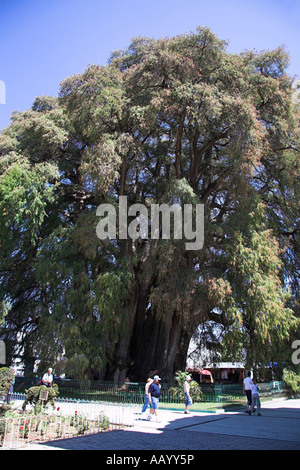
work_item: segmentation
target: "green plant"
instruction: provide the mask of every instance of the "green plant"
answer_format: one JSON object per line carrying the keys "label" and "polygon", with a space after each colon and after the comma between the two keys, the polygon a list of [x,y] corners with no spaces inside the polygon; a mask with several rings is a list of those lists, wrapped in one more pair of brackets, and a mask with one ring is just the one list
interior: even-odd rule
{"label": "green plant", "polygon": [[97,424],[98,422],[98,427],[102,429],[100,430],[107,430],[109,428],[110,424],[109,418],[103,413],[101,413],[96,420]]}
{"label": "green plant", "polygon": [[85,431],[89,430],[90,426],[90,422],[87,417],[79,414],[78,413],[76,410],[74,416],[72,416],[70,421],[70,425],[75,427],[77,431],[78,434],[84,434]]}
{"label": "green plant", "polygon": [[14,374],[12,370],[6,367],[2,368],[0,368],[0,400],[1,398],[3,399],[7,394],[11,385],[13,384],[14,378]]}
{"label": "green plant", "polygon": [[0,418],[0,445],[2,445],[2,442],[4,438],[5,433],[5,429],[6,425],[5,420]]}
{"label": "green plant", "polygon": [[57,438],[61,438],[63,435],[65,425],[66,421],[66,418],[63,416],[59,416],[59,419],[56,424],[56,436]]}
{"label": "green plant", "polygon": [[[34,405],[34,410],[35,414],[39,414],[41,411],[43,406],[49,404],[53,405],[52,406],[54,410],[55,404],[54,399],[59,393],[57,384],[55,384],[49,388],[45,386],[38,386],[32,387],[28,390],[25,390],[26,394],[26,398],[22,406],[23,411],[25,411],[28,404]],[[48,396],[47,400],[40,400],[40,391],[48,391]]]}
{"label": "green plant", "polygon": [[0,419],[6,417],[6,413],[10,410],[10,406],[3,404],[0,407]]}
{"label": "green plant", "polygon": [[19,427],[19,434],[20,438],[22,438],[26,439],[28,436],[30,431],[32,431],[33,424],[30,418],[29,417],[25,417],[21,419]]}
{"label": "green plant", "polygon": [[284,369],[283,374],[283,380],[285,383],[287,387],[289,392],[296,395],[300,394],[300,375],[293,371],[286,369]]}

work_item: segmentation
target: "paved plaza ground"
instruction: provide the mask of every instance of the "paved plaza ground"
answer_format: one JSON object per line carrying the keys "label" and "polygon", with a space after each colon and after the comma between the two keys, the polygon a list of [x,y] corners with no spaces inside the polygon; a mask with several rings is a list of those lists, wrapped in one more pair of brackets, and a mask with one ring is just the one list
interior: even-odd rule
{"label": "paved plaza ground", "polygon": [[[189,416],[179,411],[160,410],[160,422],[150,422],[137,416],[134,426],[125,429],[68,439],[64,439],[41,444],[30,444],[20,450],[100,450],[105,451],[106,459],[110,451],[132,451],[130,455],[139,455],[139,451],[181,451],[224,450],[300,450],[300,399],[290,400],[282,399],[263,404],[262,416],[257,416],[255,412],[251,417],[242,410],[233,412],[206,413],[192,412]],[[117,458],[118,452],[112,452],[111,455]],[[253,455],[254,461],[260,457]],[[144,452],[144,461],[148,458]],[[200,455],[195,453],[196,458]]]}

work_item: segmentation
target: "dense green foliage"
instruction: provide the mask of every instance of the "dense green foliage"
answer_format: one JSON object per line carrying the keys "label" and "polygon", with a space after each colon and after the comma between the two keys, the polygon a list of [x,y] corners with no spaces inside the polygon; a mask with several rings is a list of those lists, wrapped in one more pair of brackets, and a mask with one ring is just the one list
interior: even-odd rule
{"label": "dense green foliage", "polygon": [[289,392],[293,395],[299,395],[300,393],[300,374],[298,374],[294,371],[286,369],[284,369],[283,374],[283,379],[287,387]]}
{"label": "dense green foliage", "polygon": [[14,378],[14,373],[11,369],[4,367],[0,369],[0,398],[3,399],[7,394],[11,385],[13,384]]}
{"label": "dense green foliage", "polygon": [[[42,97],[36,99],[31,110],[13,114],[11,124],[0,135],[0,168],[1,306],[7,315],[3,335],[11,358],[18,340],[28,362],[36,355],[56,367],[56,371],[85,378],[106,378],[118,381],[127,377],[143,380],[157,369],[169,381],[175,370],[183,370],[189,342],[198,325],[205,323],[213,333],[220,324],[222,335],[215,347],[220,347],[224,357],[246,355],[249,365],[284,359],[291,353],[289,344],[299,325],[299,143],[298,108],[292,99],[292,79],[285,73],[289,58],[283,48],[256,53],[228,54],[225,43],[206,28],[198,28],[195,33],[159,40],[136,38],[126,51],[114,52],[107,66],[90,65],[82,74],[71,76],[62,82],[58,98]],[[124,195],[132,203],[200,203],[205,205],[205,246],[199,251],[186,251],[184,240],[99,240],[96,235],[96,207],[105,202],[118,206],[119,197]]]}
{"label": "dense green foliage", "polygon": [[[55,406],[55,399],[59,394],[58,387],[55,383],[52,387],[40,386],[35,386],[28,389],[30,390],[25,390],[26,394],[26,398],[22,405],[22,410],[25,411],[28,404],[33,405],[35,414],[39,414],[44,406],[45,407],[51,403],[53,410]],[[47,400],[41,400],[40,397],[41,391],[47,393]]]}

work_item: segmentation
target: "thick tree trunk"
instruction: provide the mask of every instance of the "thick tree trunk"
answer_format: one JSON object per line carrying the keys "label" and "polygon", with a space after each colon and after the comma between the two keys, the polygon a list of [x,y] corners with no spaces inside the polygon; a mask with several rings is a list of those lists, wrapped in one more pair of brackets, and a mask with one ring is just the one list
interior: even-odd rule
{"label": "thick tree trunk", "polygon": [[155,240],[144,244],[144,256],[139,259],[143,260],[134,269],[135,277],[127,304],[127,322],[117,341],[114,356],[110,362],[109,368],[106,373],[106,379],[116,382],[123,382],[127,376],[131,381],[145,381],[148,377],[158,373],[164,382],[173,382],[176,370],[185,370],[188,347],[193,331],[191,321],[186,325],[182,314],[177,311],[170,311],[162,316],[157,314],[156,310],[150,299],[151,289],[156,284],[155,263],[155,256],[151,256],[155,251]]}
{"label": "thick tree trunk", "polygon": [[181,371],[185,370],[187,357],[188,353],[188,350],[191,338],[191,331],[190,333],[184,328],[183,328],[180,335],[178,347],[176,354],[176,356],[174,362],[174,370],[177,371]]}
{"label": "thick tree trunk", "polygon": [[124,381],[127,376],[132,381],[145,381],[148,377],[158,373],[164,382],[174,382],[174,372],[179,369],[184,370],[187,350],[190,338],[187,333],[183,331],[182,319],[180,315],[176,313],[170,313],[167,318],[162,318],[157,316],[153,308],[149,307],[149,296],[152,283],[148,282],[144,284],[136,286],[135,290],[132,289],[132,296],[130,304],[128,306],[128,319],[127,326],[121,334],[117,344],[114,358],[111,362],[106,378],[119,383]]}
{"label": "thick tree trunk", "polygon": [[[147,377],[158,373],[164,382],[172,382],[174,379],[174,362],[178,348],[181,330],[181,320],[179,315],[171,315],[166,319],[162,318],[158,319],[152,311],[148,316],[144,324],[140,330],[136,329],[131,346],[132,360],[132,365],[129,371],[130,375],[133,380],[144,381]],[[138,344],[135,344],[134,338],[140,338]]]}
{"label": "thick tree trunk", "polygon": [[148,298],[147,292],[149,289],[149,285],[140,290],[138,300],[136,297],[132,303],[133,309],[136,305],[136,313],[131,315],[131,323],[130,328],[122,333],[116,350],[116,354],[107,378],[116,382],[123,382],[127,376],[132,381],[144,381],[158,372],[164,382],[173,382],[176,370],[184,370],[190,337],[187,332],[183,329],[182,320],[179,314],[170,314],[168,318],[157,318],[156,314],[150,309],[146,309]]}
{"label": "thick tree trunk", "polygon": [[127,375],[128,369],[130,365],[130,358],[129,354],[130,344],[134,328],[138,301],[139,298],[138,285],[136,281],[134,281],[131,288],[131,294],[129,299],[127,303],[127,318],[126,325],[123,329],[116,344],[115,354],[113,360],[109,364],[106,378],[115,382],[116,383],[123,383]]}

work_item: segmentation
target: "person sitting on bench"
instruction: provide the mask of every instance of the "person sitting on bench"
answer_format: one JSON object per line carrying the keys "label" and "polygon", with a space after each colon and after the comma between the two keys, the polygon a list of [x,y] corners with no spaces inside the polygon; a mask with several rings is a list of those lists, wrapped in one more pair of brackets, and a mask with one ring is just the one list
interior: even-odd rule
{"label": "person sitting on bench", "polygon": [[49,368],[48,371],[48,373],[45,373],[40,383],[40,385],[44,385],[48,387],[52,387],[53,380],[52,369],[53,368]]}

